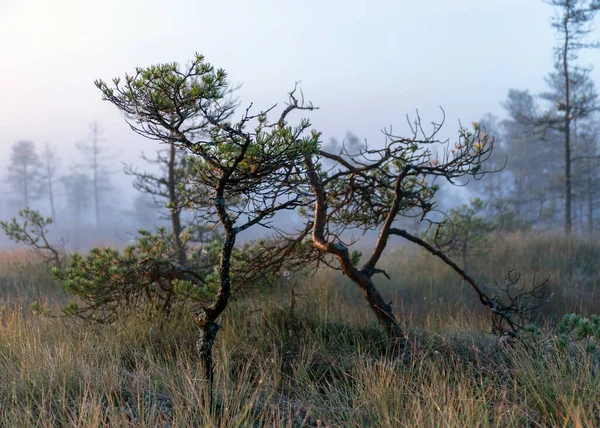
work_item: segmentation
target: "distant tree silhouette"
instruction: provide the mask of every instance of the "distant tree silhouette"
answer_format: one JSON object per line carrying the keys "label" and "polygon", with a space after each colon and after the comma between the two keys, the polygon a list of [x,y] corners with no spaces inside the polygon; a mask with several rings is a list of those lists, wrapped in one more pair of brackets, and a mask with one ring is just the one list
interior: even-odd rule
{"label": "distant tree silhouette", "polygon": [[34,190],[39,180],[40,174],[40,169],[42,165],[33,142],[31,141],[21,140],[11,146],[10,163],[8,167],[8,175],[7,179],[12,188],[13,192],[20,198],[20,205],[24,208],[29,207],[31,200],[35,198]]}
{"label": "distant tree silhouette", "polygon": [[55,184],[57,177],[59,162],[56,148],[46,144],[42,153],[38,187],[38,194],[42,195],[46,195],[50,204],[50,209],[51,217],[56,224],[56,218],[57,220],[55,205]]}
{"label": "distant tree silhouette", "polygon": [[88,142],[78,142],[76,145],[77,149],[81,152],[84,157],[84,163],[85,171],[91,171],[92,198],[94,210],[95,226],[98,227],[101,223],[101,210],[102,194],[111,189],[109,178],[111,173],[108,165],[114,160],[115,154],[108,151],[107,147],[103,142],[102,132],[96,122],[92,122],[90,126],[90,134]]}
{"label": "distant tree silhouette", "polygon": [[185,181],[190,174],[190,168],[186,151],[180,149],[174,145],[169,145],[168,149],[157,151],[155,158],[149,158],[142,154],[142,159],[151,164],[159,167],[159,171],[154,173],[139,170],[130,165],[125,167],[125,173],[134,177],[133,185],[136,190],[152,196],[156,203],[168,208],[173,238],[178,254],[178,260],[181,265],[185,265],[187,260],[186,249],[181,238],[183,230],[182,219],[183,199],[182,190],[179,185]]}

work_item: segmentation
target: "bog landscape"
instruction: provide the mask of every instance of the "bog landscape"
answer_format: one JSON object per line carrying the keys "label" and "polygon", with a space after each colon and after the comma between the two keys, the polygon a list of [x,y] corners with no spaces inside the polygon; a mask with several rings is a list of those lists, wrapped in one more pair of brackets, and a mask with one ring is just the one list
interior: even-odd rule
{"label": "bog landscape", "polygon": [[600,3],[594,0],[501,1],[432,1],[430,7],[352,1],[337,5],[233,4],[90,2],[58,1],[56,7],[28,0],[26,7],[11,0],[0,6],[0,25],[21,35],[7,51],[0,115],[6,119],[0,138],[3,199],[0,212],[0,426],[285,427],[353,427],[600,426],[600,102],[596,87],[597,38],[594,22]]}

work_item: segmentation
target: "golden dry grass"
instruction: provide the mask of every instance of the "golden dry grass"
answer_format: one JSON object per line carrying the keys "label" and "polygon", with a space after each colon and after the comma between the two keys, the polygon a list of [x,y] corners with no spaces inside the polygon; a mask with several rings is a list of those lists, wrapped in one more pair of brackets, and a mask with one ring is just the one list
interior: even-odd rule
{"label": "golden dry grass", "polygon": [[[191,318],[160,326],[129,316],[111,325],[93,326],[36,315],[27,306],[37,298],[56,306],[66,299],[44,270],[18,255],[0,257],[4,281],[0,299],[0,426],[146,426],[150,427],[209,426],[298,426],[389,427],[564,426],[600,426],[600,370],[596,356],[582,351],[566,355],[549,345],[535,352],[522,348],[502,348],[494,337],[486,333],[490,324],[473,295],[442,266],[423,255],[401,251],[389,256],[394,281],[380,281],[385,293],[393,297],[403,322],[408,325],[417,347],[409,364],[387,356],[384,335],[375,325],[368,309],[350,284],[332,274],[323,274],[298,287],[296,307],[290,312],[291,293],[284,286],[269,295],[238,300],[227,312],[216,344],[216,385],[213,403],[208,405],[195,349],[196,334]],[[553,308],[593,310],[580,304],[594,299],[578,295],[593,292],[599,274],[597,265],[588,265],[600,252],[599,246],[550,238],[531,240],[512,237],[491,250],[492,258],[474,261],[473,272],[487,273],[490,279],[514,261],[526,276],[553,273],[552,285],[562,298]]]}

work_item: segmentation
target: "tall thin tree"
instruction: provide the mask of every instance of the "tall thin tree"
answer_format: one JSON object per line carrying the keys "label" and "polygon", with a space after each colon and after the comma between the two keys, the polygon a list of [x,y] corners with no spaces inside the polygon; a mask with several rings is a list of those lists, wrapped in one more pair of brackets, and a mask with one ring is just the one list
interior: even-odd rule
{"label": "tall thin tree", "polygon": [[51,216],[54,222],[57,220],[55,207],[54,190],[54,185],[56,178],[59,161],[57,154],[56,148],[46,144],[42,153],[41,160],[41,168],[39,188],[39,193],[42,195],[46,194],[50,204]]}
{"label": "tall thin tree", "polygon": [[96,228],[100,225],[101,221],[100,208],[101,198],[101,194],[110,189],[109,182],[109,170],[106,166],[107,161],[113,159],[115,155],[108,153],[106,147],[102,145],[103,138],[102,133],[96,121],[90,125],[90,133],[89,142],[79,142],[75,145],[84,156],[86,165],[91,171],[92,177],[91,177]]}
{"label": "tall thin tree", "polygon": [[556,30],[560,38],[560,42],[556,48],[557,61],[563,81],[563,100],[559,106],[562,113],[562,129],[564,136],[564,230],[565,236],[570,236],[572,231],[572,179],[571,126],[574,118],[573,101],[571,91],[573,73],[581,69],[572,64],[578,57],[578,52],[584,48],[598,47],[598,43],[590,43],[586,41],[587,37],[591,30],[590,25],[596,13],[600,8],[600,0],[545,0],[545,2],[557,8],[558,12],[556,16],[552,21],[552,25]]}

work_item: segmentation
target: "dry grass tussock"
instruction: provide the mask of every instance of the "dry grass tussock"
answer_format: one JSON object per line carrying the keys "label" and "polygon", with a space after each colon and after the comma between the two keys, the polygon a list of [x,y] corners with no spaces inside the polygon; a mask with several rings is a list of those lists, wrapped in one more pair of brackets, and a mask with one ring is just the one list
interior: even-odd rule
{"label": "dry grass tussock", "polygon": [[[490,327],[484,313],[478,310],[475,298],[441,266],[417,253],[416,259],[403,250],[390,258],[395,280],[384,287],[389,296],[394,291],[397,312],[409,327],[416,346],[411,363],[402,363],[386,355],[385,337],[351,286],[335,275],[323,274],[297,287],[295,306],[289,290],[282,286],[268,295],[241,298],[227,311],[216,346],[216,387],[213,399],[208,401],[195,348],[196,333],[191,318],[157,326],[132,315],[105,326],[84,325],[71,320],[39,316],[27,309],[30,302],[40,298],[52,305],[63,304],[65,297],[43,270],[7,262],[2,271],[0,309],[0,426],[146,426],[150,427],[221,426],[348,426],[600,426],[600,370],[596,355],[576,347],[569,355],[550,344],[543,348],[501,348],[495,338],[485,332]],[[556,306],[581,306],[576,293],[594,291],[599,272],[579,259],[600,254],[600,246],[556,240],[538,241],[509,238],[475,261],[473,269],[489,270],[490,277],[514,259],[522,263],[524,277],[547,272],[562,275],[551,284],[562,299]]]}

